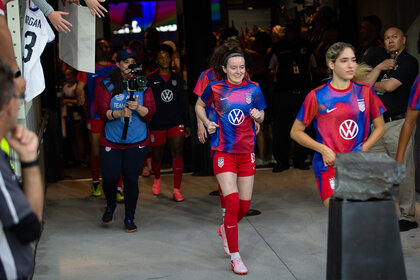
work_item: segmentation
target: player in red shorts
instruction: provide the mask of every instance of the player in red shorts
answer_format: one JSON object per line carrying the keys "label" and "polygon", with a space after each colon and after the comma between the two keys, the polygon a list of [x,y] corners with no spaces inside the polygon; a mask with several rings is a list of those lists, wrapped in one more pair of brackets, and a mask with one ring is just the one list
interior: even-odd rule
{"label": "player in red shorts", "polygon": [[[253,188],[255,169],[255,149],[256,133],[254,120],[260,123],[264,120],[264,111],[266,104],[258,84],[251,82],[245,78],[245,61],[243,52],[231,52],[224,55],[222,70],[227,74],[226,80],[212,82],[207,86],[202,95],[197,101],[195,108],[197,115],[206,127],[210,135],[215,134],[211,148],[214,153],[213,158],[213,169],[223,193],[226,210],[224,222],[224,228],[231,257],[231,266],[233,271],[238,274],[247,274],[248,270],[241,259],[238,248],[238,223],[245,215],[249,209]],[[206,106],[214,106],[216,117],[215,121],[208,120],[205,109]]]}
{"label": "player in red shorts", "polygon": [[[335,154],[340,153],[345,153],[353,151],[367,151],[381,138],[385,131],[385,123],[382,115],[385,111],[384,105],[370,85],[352,80],[357,66],[354,47],[348,43],[339,42],[332,45],[326,53],[326,58],[332,77],[327,83],[311,91],[307,96],[296,118],[291,130],[291,137],[301,145],[314,150],[313,167],[320,195],[325,207],[329,208],[329,201],[335,186],[334,168]],[[316,141],[309,136],[305,133],[305,129],[312,121],[317,133]],[[372,122],[375,129],[371,133],[370,126]]]}
{"label": "player in red shorts", "polygon": [[159,68],[146,76],[150,85],[147,91],[152,91],[154,96],[156,107],[156,111],[150,123],[150,143],[152,155],[152,167],[155,178],[152,190],[154,195],[160,194],[161,186],[160,169],[166,141],[169,142],[172,159],[174,182],[173,197],[175,201],[180,202],[184,200],[180,190],[181,183],[184,164],[183,163],[183,149],[184,137],[190,136],[189,121],[187,115],[186,102],[183,85],[181,77],[171,71],[171,59],[173,51],[171,47],[162,43],[156,50],[156,61]]}

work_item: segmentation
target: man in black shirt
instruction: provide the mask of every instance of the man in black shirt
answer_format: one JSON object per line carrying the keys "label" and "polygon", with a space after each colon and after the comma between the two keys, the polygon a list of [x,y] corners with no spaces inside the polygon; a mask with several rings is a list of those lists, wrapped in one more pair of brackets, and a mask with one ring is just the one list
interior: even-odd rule
{"label": "man in black shirt", "polygon": [[[374,67],[369,77],[369,82],[374,88],[387,109],[387,111],[383,114],[386,125],[386,131],[384,135],[371,150],[373,152],[384,152],[393,158],[395,158],[398,145],[398,141],[401,129],[405,119],[405,114],[407,107],[410,89],[418,73],[418,64],[416,59],[405,51],[406,38],[401,30],[395,27],[391,27],[385,31],[384,36],[385,49],[386,53],[377,52],[377,57],[372,59],[378,63],[370,66]],[[413,135],[408,144],[404,160],[406,167],[406,179],[404,183],[400,185],[399,192],[399,205],[401,214],[399,223],[401,231],[409,230],[418,226],[416,221],[414,171],[413,140]]]}

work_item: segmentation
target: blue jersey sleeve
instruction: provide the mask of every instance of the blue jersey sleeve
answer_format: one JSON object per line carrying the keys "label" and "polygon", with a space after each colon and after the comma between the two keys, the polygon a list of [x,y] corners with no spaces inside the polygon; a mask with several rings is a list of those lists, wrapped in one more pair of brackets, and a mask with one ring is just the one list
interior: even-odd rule
{"label": "blue jersey sleeve", "polygon": [[202,100],[208,107],[209,105],[210,107],[214,100],[214,95],[212,87],[212,84],[209,84],[205,89],[201,97]]}
{"label": "blue jersey sleeve", "polygon": [[256,96],[254,101],[254,105],[256,109],[260,110],[260,111],[265,109],[267,106],[264,96],[258,84],[257,89]]}

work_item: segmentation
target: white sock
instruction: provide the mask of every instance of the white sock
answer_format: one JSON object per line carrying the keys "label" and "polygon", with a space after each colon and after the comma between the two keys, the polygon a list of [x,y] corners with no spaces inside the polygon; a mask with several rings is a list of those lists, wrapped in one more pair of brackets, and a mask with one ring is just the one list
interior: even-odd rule
{"label": "white sock", "polygon": [[231,261],[236,260],[234,259],[240,258],[240,256],[239,252],[234,252],[236,253],[231,253]]}

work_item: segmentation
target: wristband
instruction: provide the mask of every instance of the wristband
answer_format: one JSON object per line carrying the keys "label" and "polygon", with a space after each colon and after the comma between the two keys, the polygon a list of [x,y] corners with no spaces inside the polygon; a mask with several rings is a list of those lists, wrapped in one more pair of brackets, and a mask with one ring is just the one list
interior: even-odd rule
{"label": "wristband", "polygon": [[115,119],[114,114],[114,110],[111,110],[111,114],[113,121]]}
{"label": "wristband", "polygon": [[22,170],[24,168],[28,168],[36,166],[39,166],[40,164],[38,156],[35,160],[27,162],[22,162],[21,160],[21,166]]}

